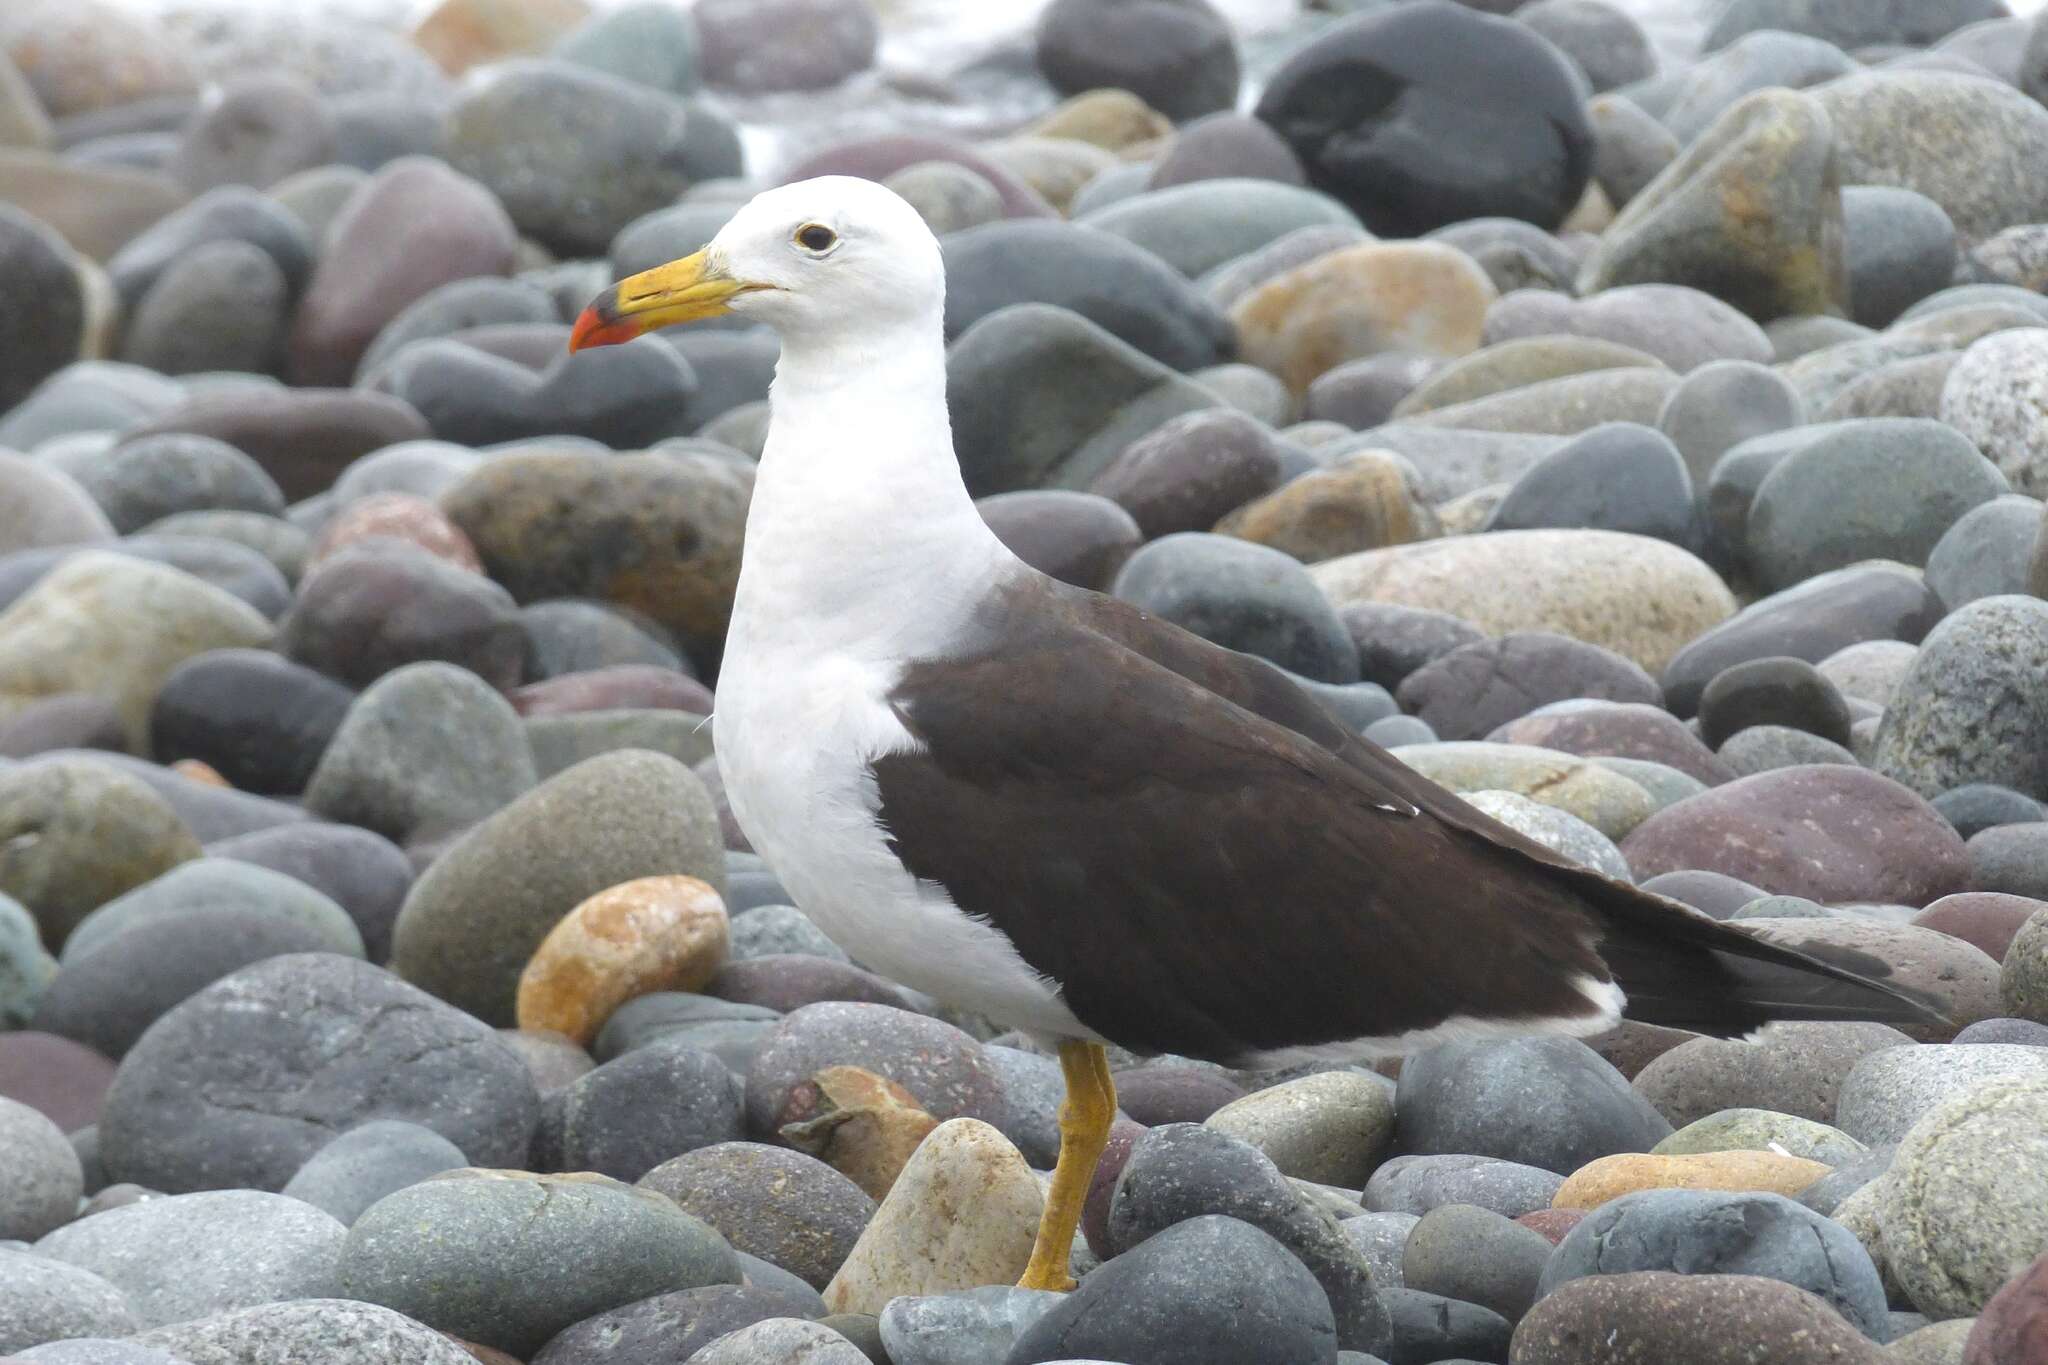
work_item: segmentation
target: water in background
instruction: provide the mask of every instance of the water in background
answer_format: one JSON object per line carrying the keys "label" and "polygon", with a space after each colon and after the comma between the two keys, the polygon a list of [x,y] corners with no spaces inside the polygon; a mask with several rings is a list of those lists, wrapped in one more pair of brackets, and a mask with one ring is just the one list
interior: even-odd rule
{"label": "water in background", "polygon": [[[825,144],[858,136],[912,130],[976,137],[1004,134],[1043,110],[1052,99],[1031,68],[1030,36],[1038,13],[1049,0],[875,0],[884,33],[876,69],[832,91],[712,100],[738,124],[750,167],[767,174]],[[1243,102],[1248,108],[1267,72],[1317,25],[1337,17],[1304,13],[1307,0],[1210,0],[1233,21],[1244,42],[1247,79]],[[160,14],[190,4],[206,9],[309,10],[401,27],[431,8],[435,0],[117,0],[131,8]],[[1697,51],[1708,21],[1727,0],[1611,0],[1641,21],[1666,62],[1689,60]],[[2048,0],[2007,0],[2014,12],[2026,15],[2048,6]],[[622,0],[591,0],[599,8]]]}

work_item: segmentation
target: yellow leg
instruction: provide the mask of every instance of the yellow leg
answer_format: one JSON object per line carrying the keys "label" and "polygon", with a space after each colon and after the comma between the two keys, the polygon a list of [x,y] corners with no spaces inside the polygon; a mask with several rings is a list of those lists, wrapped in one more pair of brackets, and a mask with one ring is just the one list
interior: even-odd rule
{"label": "yellow leg", "polygon": [[1069,1040],[1060,1044],[1059,1052],[1067,1093],[1061,1112],[1061,1147],[1031,1258],[1018,1287],[1065,1292],[1075,1286],[1068,1270],[1071,1248],[1091,1183],[1118,1107],[1105,1051],[1099,1044]]}

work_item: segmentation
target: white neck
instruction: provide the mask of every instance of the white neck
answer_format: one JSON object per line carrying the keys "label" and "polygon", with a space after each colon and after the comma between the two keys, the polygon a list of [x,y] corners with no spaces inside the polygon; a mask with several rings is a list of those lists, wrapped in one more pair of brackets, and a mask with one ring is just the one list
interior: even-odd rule
{"label": "white neck", "polygon": [[729,652],[736,649],[850,652],[871,659],[927,651],[1014,560],[984,524],[964,485],[951,440],[942,327],[937,316],[865,335],[785,339],[771,394],[771,421],[753,492]]}

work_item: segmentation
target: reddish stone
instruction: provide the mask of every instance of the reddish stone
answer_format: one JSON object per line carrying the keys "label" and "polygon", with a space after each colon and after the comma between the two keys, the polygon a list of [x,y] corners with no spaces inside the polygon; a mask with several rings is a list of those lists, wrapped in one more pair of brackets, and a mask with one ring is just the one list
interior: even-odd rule
{"label": "reddish stone", "polygon": [[1824,903],[1867,902],[1924,906],[1945,895],[1968,889],[1970,873],[1966,849],[1955,828],[1914,791],[1877,773],[1845,765],[1805,765],[1764,772],[1716,787],[1656,812],[1627,835],[1620,849],[1640,880],[1679,869],[1706,869],[1753,883],[1774,894],[1798,895]]}
{"label": "reddish stone", "polygon": [[1538,1209],[1513,1219],[1519,1225],[1530,1228],[1542,1235],[1555,1246],[1586,1216],[1587,1211],[1582,1209],[1553,1209]]}
{"label": "reddish stone", "polygon": [[667,668],[646,664],[624,664],[561,675],[520,687],[509,695],[515,710],[524,717],[620,709],[673,709],[707,716],[713,708],[712,691],[696,679]]}
{"label": "reddish stone", "polygon": [[2033,914],[2048,907],[2048,902],[2000,892],[1962,892],[1939,898],[1913,918],[1911,924],[1941,932],[1971,943],[1996,961],[2002,962],[2014,936]]}
{"label": "reddish stone", "polygon": [[2048,1253],[2042,1254],[1987,1301],[1965,1343],[1962,1365],[2040,1365],[2048,1360]]}
{"label": "reddish stone", "polygon": [[1181,1065],[1165,1065],[1138,1068],[1117,1073],[1114,1078],[1121,1110],[1136,1122],[1148,1127],[1180,1122],[1199,1123],[1230,1102],[1243,1097],[1246,1091],[1227,1076],[1205,1068]]}
{"label": "reddish stone", "polygon": [[116,1065],[96,1051],[69,1039],[46,1033],[27,1031],[0,1034],[0,1095],[40,1110],[67,1133],[97,1122]]}
{"label": "reddish stone", "polygon": [[1584,757],[1614,757],[1662,763],[1713,787],[1731,780],[1736,774],[1682,723],[1660,707],[1642,703],[1613,703],[1539,715],[1525,715],[1503,725],[1486,736],[1487,740],[1543,747]]}
{"label": "reddish stone", "polygon": [[1113,1123],[1107,1143],[1093,1175],[1085,1201],[1081,1227],[1090,1247],[1100,1250],[1110,1246],[1107,1224],[1116,1183],[1128,1161],[1133,1144],[1148,1131],[1146,1127],[1120,1115]]}
{"label": "reddish stone", "polygon": [[342,548],[370,538],[388,538],[408,542],[445,561],[471,572],[482,573],[482,564],[470,539],[431,501],[403,492],[386,492],[366,496],[346,506],[330,521],[310,550],[304,569],[308,572]]}

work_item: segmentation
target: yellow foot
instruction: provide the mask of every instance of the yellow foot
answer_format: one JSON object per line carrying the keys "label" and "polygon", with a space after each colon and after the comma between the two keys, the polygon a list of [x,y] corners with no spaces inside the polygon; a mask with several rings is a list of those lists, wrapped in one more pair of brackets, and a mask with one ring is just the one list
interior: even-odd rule
{"label": "yellow foot", "polygon": [[1063,1042],[1058,1049],[1068,1093],[1061,1114],[1061,1147],[1031,1258],[1018,1287],[1056,1292],[1070,1292],[1076,1285],[1068,1270],[1073,1240],[1082,1215],[1084,1203],[1116,1112],[1116,1097],[1103,1047],[1088,1042]]}

